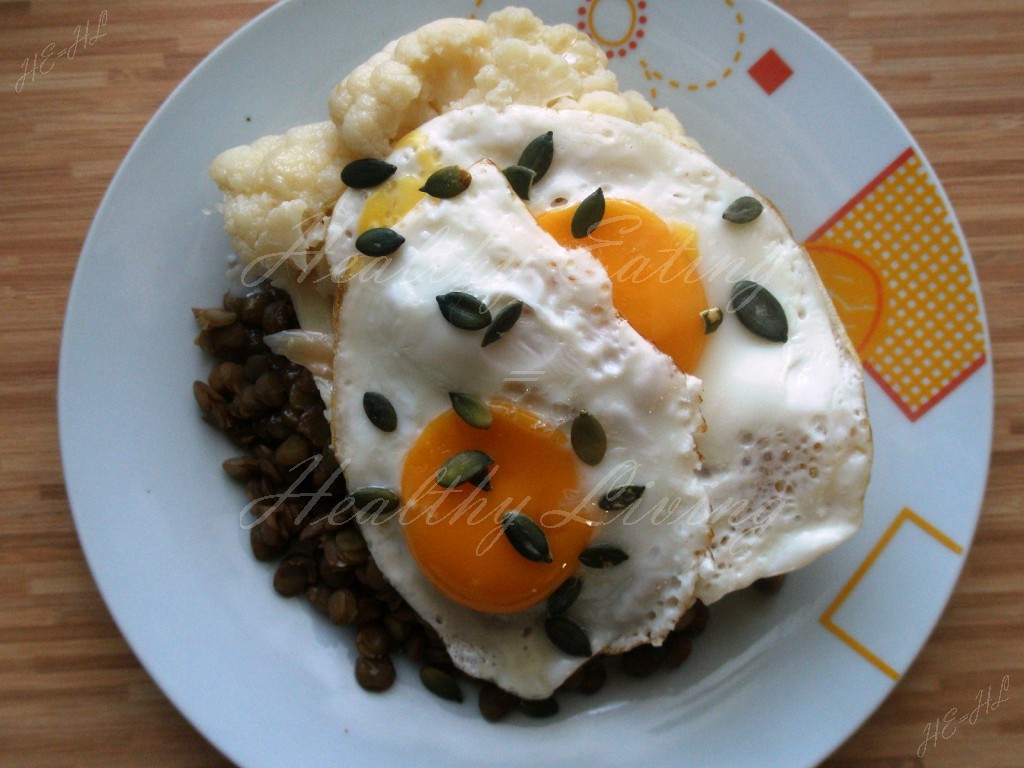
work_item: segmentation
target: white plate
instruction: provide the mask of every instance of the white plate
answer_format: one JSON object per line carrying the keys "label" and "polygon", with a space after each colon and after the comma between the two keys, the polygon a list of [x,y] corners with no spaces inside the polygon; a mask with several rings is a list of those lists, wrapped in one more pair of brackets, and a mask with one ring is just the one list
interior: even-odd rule
{"label": "white plate", "polygon": [[[353,681],[351,643],[300,600],[282,601],[270,588],[271,570],[253,560],[238,520],[243,496],[216,466],[232,450],[199,419],[190,386],[209,366],[191,340],[195,332],[189,306],[216,304],[226,284],[222,268],[229,246],[214,208],[219,196],[204,169],[218,150],[326,117],[326,93],[342,75],[390,39],[436,17],[488,13],[499,4],[472,0],[293,2],[261,15],[209,56],[168,99],[139,138],[110,186],[82,251],[66,318],[59,387],[61,440],[68,490],[82,543],[98,585],[127,640],[166,694],[209,740],[242,766],[345,763],[399,765],[428,754],[449,764],[582,766],[687,763],[708,766],[809,766],[821,760],[859,726],[888,693],[926,640],[953,589],[976,525],[987,468],[992,421],[991,364],[976,278],[949,204],[912,139],[871,87],[829,47],[797,22],[761,0],[589,0],[530,2],[547,21],[582,23],[607,42],[620,79],[674,110],[714,157],[775,199],[799,238],[807,238],[877,177],[884,182],[826,235],[841,280],[882,291],[888,304],[864,350],[873,372],[868,391],[878,450],[863,530],[850,542],[791,579],[775,600],[738,594],[717,605],[690,661],[675,674],[647,681],[619,679],[594,698],[564,696],[563,714],[553,720],[486,724],[472,705],[440,702],[424,691],[411,667],[402,667],[394,690],[378,696],[363,693]],[[770,95],[749,71],[771,48],[784,64],[754,66],[754,72],[793,73]],[[939,397],[913,396],[908,374],[927,389],[953,383]],[[891,270],[878,281],[855,265],[866,263]]]}

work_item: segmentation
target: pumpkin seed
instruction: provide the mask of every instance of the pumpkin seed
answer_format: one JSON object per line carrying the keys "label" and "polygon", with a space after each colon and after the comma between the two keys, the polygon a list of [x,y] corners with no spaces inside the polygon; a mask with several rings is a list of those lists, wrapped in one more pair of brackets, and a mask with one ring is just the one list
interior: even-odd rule
{"label": "pumpkin seed", "polygon": [[357,189],[371,188],[382,183],[392,176],[397,170],[396,166],[376,158],[362,158],[349,163],[341,170],[341,180],[346,186]]}
{"label": "pumpkin seed", "polygon": [[472,427],[479,429],[488,429],[493,421],[493,415],[488,405],[482,400],[468,393],[450,392],[449,396],[454,410],[459,417]]}
{"label": "pumpkin seed", "polygon": [[525,715],[532,718],[546,718],[558,714],[559,710],[559,706],[557,702],[554,698],[548,698],[539,700],[523,699],[519,699],[519,709]]}
{"label": "pumpkin seed", "polygon": [[548,612],[550,616],[558,616],[564,614],[572,605],[580,595],[582,587],[582,581],[576,577],[570,577],[559,586],[549,597],[547,603]]}
{"label": "pumpkin seed", "polygon": [[599,224],[605,213],[605,201],[602,187],[598,188],[581,202],[577,208],[571,221],[571,232],[574,238],[581,239],[588,236],[593,229]]}
{"label": "pumpkin seed", "polygon": [[579,558],[579,562],[585,566],[591,568],[606,568],[618,565],[628,559],[628,555],[620,549],[614,546],[605,544],[598,544],[587,549],[580,553]]}
{"label": "pumpkin seed", "polygon": [[574,620],[564,616],[549,616],[545,622],[545,631],[552,644],[568,655],[582,657],[589,657],[593,654],[589,637],[584,629]]}
{"label": "pumpkin seed", "polygon": [[742,224],[752,222],[760,216],[763,210],[763,204],[755,198],[748,196],[744,196],[737,199],[727,207],[723,213],[722,218],[733,223]]}
{"label": "pumpkin seed", "polygon": [[442,199],[450,199],[462,193],[470,186],[472,178],[470,173],[456,165],[451,165],[437,170],[430,175],[420,190],[430,196]]}
{"label": "pumpkin seed", "polygon": [[358,236],[355,242],[356,249],[362,254],[373,257],[379,257],[391,255],[405,242],[405,238],[390,228],[380,227],[368,229]]}
{"label": "pumpkin seed", "polygon": [[736,283],[732,288],[729,309],[735,312],[744,326],[757,335],[770,341],[785,342],[788,337],[788,324],[784,309],[775,297],[764,287],[752,281],[744,280]]}
{"label": "pumpkin seed", "polygon": [[593,466],[601,462],[605,454],[607,446],[607,438],[602,426],[595,416],[583,409],[573,421],[570,434],[572,447],[578,458],[586,464]]}
{"label": "pumpkin seed", "polygon": [[704,324],[704,331],[705,335],[711,334],[718,329],[724,319],[724,315],[722,311],[719,307],[712,307],[700,312],[700,316]]}
{"label": "pumpkin seed", "polygon": [[502,514],[502,530],[515,550],[526,559],[533,562],[552,563],[552,557],[546,536],[538,524],[525,514],[513,511]]}
{"label": "pumpkin seed", "polygon": [[373,516],[389,514],[398,510],[400,503],[397,494],[388,488],[372,486],[367,486],[351,492],[354,507],[358,510]]}
{"label": "pumpkin seed", "polygon": [[458,703],[463,702],[463,693],[455,678],[447,672],[437,667],[429,666],[423,666],[420,671],[421,681],[428,691],[441,698]]}
{"label": "pumpkin seed", "polygon": [[485,331],[481,346],[485,347],[495,342],[513,327],[521,315],[523,307],[523,301],[514,300],[498,311],[489,327]]}
{"label": "pumpkin seed", "polygon": [[607,492],[598,502],[598,506],[605,511],[616,511],[625,509],[640,499],[646,487],[642,485],[629,485],[614,488]]}
{"label": "pumpkin seed", "polygon": [[436,482],[443,487],[450,488],[472,481],[483,473],[493,464],[493,460],[485,452],[474,450],[459,452],[446,461],[436,474]]}
{"label": "pumpkin seed", "polygon": [[536,178],[536,172],[530,168],[518,165],[513,165],[506,168],[502,171],[511,187],[518,197],[523,200],[529,200],[530,190]]}
{"label": "pumpkin seed", "polygon": [[470,294],[456,291],[436,297],[442,316],[455,327],[466,330],[478,330],[486,327],[491,324],[491,314],[484,303]]}
{"label": "pumpkin seed", "polygon": [[532,140],[524,149],[519,158],[517,165],[533,170],[536,175],[533,181],[538,183],[548,170],[552,161],[554,145],[552,130]]}
{"label": "pumpkin seed", "polygon": [[397,426],[397,415],[393,406],[385,396],[376,392],[365,392],[363,398],[363,409],[372,425],[385,432],[393,432]]}

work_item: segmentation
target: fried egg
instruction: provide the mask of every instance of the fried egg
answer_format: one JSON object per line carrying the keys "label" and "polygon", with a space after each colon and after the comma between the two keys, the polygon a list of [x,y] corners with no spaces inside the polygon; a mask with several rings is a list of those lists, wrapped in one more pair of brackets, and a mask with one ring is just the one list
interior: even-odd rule
{"label": "fried egg", "polygon": [[[465,165],[472,183],[451,200],[421,196],[390,224],[405,240],[387,256],[360,255],[350,238],[340,245],[341,298],[337,306],[332,414],[334,446],[354,498],[399,499],[357,517],[373,557],[394,587],[441,634],[457,667],[526,698],[545,698],[591,654],[622,651],[644,642],[660,643],[694,600],[710,535],[708,501],[699,479],[695,435],[704,426],[699,412],[699,383],[638,333],[612,305],[613,284],[598,259],[586,249],[565,248],[543,230],[495,164],[487,160]],[[496,338],[471,316],[451,319],[443,307],[450,295],[469,296],[497,322],[518,307],[518,318]],[[525,556],[506,524],[509,511],[525,515],[544,536],[549,560]],[[471,452],[487,456],[486,475],[448,487],[438,474],[454,458]],[[579,594],[558,621],[587,640],[583,648],[558,641],[550,621],[552,593],[579,585]],[[463,395],[488,417],[469,424],[451,394]]]}
{"label": "fried egg", "polygon": [[[517,164],[525,146],[549,131],[555,148],[549,170],[530,187],[526,207],[544,231],[582,263],[587,252],[610,285],[615,313],[679,370],[703,381],[701,409],[707,428],[695,438],[701,459],[700,482],[710,499],[713,537],[699,566],[698,596],[710,603],[761,578],[798,569],[836,546],[859,528],[871,461],[871,439],[860,365],[811,262],[770,203],[751,188],[714,164],[704,153],[614,117],[515,105],[501,110],[478,106],[439,115],[405,137],[386,160],[397,168],[393,178],[373,190],[349,190],[339,199],[329,231],[329,257],[335,278],[342,279],[352,266],[355,237],[370,228],[393,226],[404,233],[409,224],[402,217],[423,203],[422,183],[437,168],[488,159],[502,169]],[[731,295],[742,280],[775,299],[787,325],[785,341],[767,339],[741,323]],[[581,239],[573,236],[571,222],[581,204],[599,188],[606,202],[602,222]],[[754,220],[738,223],[722,216],[739,198],[754,198],[762,209]],[[384,333],[378,354],[418,354],[419,344],[411,337],[397,350]],[[478,365],[478,361],[437,359],[433,362],[444,369]],[[700,314],[723,315],[721,325],[711,333]],[[661,429],[647,438],[663,449],[667,435]],[[648,402],[636,400],[634,419],[647,414]],[[394,320],[388,333],[398,333],[405,318]],[[577,295],[575,306],[588,306],[592,299]],[[499,222],[488,220],[488,232],[497,233]],[[585,377],[585,367],[567,373]],[[367,364],[352,357],[351,366]]]}

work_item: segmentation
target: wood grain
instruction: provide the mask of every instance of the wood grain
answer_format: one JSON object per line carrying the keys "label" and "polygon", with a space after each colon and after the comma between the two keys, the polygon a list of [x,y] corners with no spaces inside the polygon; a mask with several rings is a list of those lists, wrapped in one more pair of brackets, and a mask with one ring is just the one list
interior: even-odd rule
{"label": "wood grain", "polygon": [[[78,252],[102,194],[136,135],[169,92],[212,48],[268,4],[263,0],[0,2],[0,153],[0,315],[0,730],[0,764],[7,766],[223,766],[228,764],[172,707],[137,663],[112,621],[94,586],[77,541],[62,484],[55,415],[56,372],[62,317]],[[1024,334],[1021,201],[1024,174],[1024,0],[780,0],[780,4],[837,48],[879,89],[920,142],[943,182],[962,223],[980,276],[990,324],[996,372],[997,408],[991,472],[980,528],[955,595],[925,650],[885,704],[826,764],[829,768],[939,766],[1003,767],[1023,764],[1024,705],[1017,688],[1024,685],[1024,557]],[[1008,676],[1011,682],[1009,702],[917,757],[925,726],[954,707],[970,709],[978,691]],[[17,87],[25,62],[54,42],[58,49],[73,41],[75,28],[89,21],[93,30],[105,10],[107,35]]]}

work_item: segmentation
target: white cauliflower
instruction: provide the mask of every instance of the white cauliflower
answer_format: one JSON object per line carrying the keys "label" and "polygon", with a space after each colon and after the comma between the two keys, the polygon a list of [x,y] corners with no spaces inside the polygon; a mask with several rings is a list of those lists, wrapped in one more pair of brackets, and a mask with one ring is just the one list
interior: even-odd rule
{"label": "white cauliflower", "polygon": [[613,116],[642,126],[647,129],[660,134],[685,146],[700,150],[699,142],[684,133],[682,126],[672,112],[664,108],[655,109],[639,92],[630,90],[620,94],[607,91],[594,91],[583,94],[578,100],[564,99],[555,105],[555,109],[578,109]]}
{"label": "white cauliflower", "polygon": [[461,19],[441,19],[397,40],[355,70],[333,90],[329,102],[331,115],[347,145],[358,155],[383,156],[399,137],[439,114],[479,103],[499,107],[515,103],[556,108],[579,108],[613,114],[636,123],[647,124],[660,133],[685,142],[683,128],[668,110],[652,108],[638,92],[619,93],[615,75],[607,69],[607,55],[584,34],[568,24],[546,26],[526,8],[507,8],[491,15],[487,22]]}
{"label": "white cauliflower", "polygon": [[343,145],[333,122],[325,122],[291,128],[285,135],[263,137],[252,144],[237,147],[221,153],[210,166],[210,175],[224,193],[223,211],[225,228],[242,263],[258,273],[275,270],[279,262],[286,262],[289,268],[298,274],[313,261],[312,272],[319,278],[328,272],[316,262],[323,241],[327,216],[344,187],[340,179],[341,169],[352,156]]}
{"label": "white cauliflower", "polygon": [[491,15],[488,20],[446,19],[431,23],[393,42],[356,69],[333,89],[328,102],[332,121],[296,127],[281,136],[269,136],[222,153],[211,164],[210,174],[224,194],[224,224],[243,265],[259,273],[274,271],[276,282],[295,294],[298,284],[311,299],[333,293],[322,251],[327,219],[344,188],[339,174],[346,163],[359,157],[384,157],[399,138],[439,114],[476,104],[499,106],[522,104],[584,110],[612,115],[640,124],[682,143],[693,144],[669,110],[653,108],[638,92],[619,93],[616,78],[607,68],[607,55],[586,36],[570,25],[546,26],[527,9],[507,8]]}

